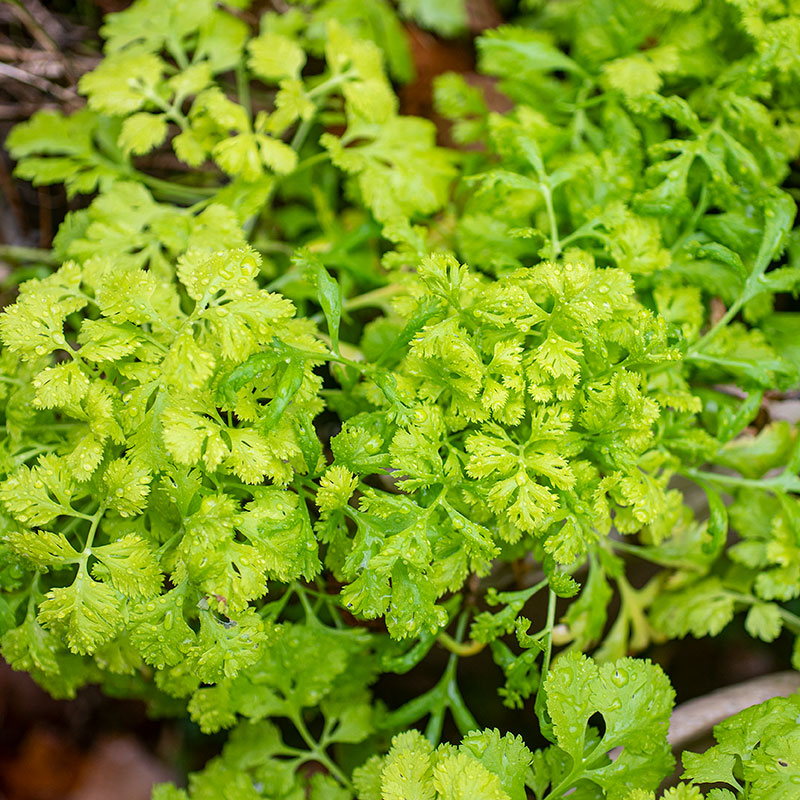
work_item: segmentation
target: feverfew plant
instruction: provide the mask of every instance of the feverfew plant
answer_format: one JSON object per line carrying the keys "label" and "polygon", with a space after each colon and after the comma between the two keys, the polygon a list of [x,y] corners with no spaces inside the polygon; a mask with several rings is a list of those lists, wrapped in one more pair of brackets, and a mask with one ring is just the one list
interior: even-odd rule
{"label": "feverfew plant", "polygon": [[[800,149],[800,9],[790,0],[761,4],[716,0],[529,3],[517,21],[478,38],[479,70],[494,79],[513,107],[500,114],[460,75],[443,75],[436,84],[437,110],[452,123],[453,149],[439,147],[433,121],[400,115],[392,82],[410,77],[398,17],[388,3],[300,2],[250,28],[238,2],[139,0],[104,24],[105,58],[80,84],[88,106],[71,116],[41,111],[7,139],[20,177],[87,197],[87,207],[68,214],[55,239],[51,274],[26,282],[0,317],[3,431],[0,447],[0,652],[59,698],[88,683],[148,702],[155,713],[188,715],[206,732],[231,729],[226,748],[183,788],[158,787],[158,800],[225,797],[324,800],[650,798],[675,764],[666,736],[675,693],[661,667],[633,655],[671,637],[716,635],[741,612],[748,633],[767,642],[800,628],[790,603],[800,594],[800,438],[790,422],[762,420],[764,397],[799,383],[798,315],[779,309],[800,284],[800,249],[790,177]],[[791,797],[800,774],[795,697],[748,709],[717,727],[715,748],[683,757],[685,782],[662,795],[683,800]],[[469,709],[458,683],[459,662],[488,647],[499,669],[498,701],[536,715],[547,747],[536,749]],[[374,701],[370,689],[381,674],[410,672],[436,647],[450,651],[440,682],[403,705]],[[464,27],[462,3],[405,4],[399,10],[448,35]],[[145,155],[166,154],[176,169],[154,176]],[[689,507],[681,487],[700,487],[708,507]],[[628,577],[641,560],[652,565],[643,587]],[[462,740],[441,742],[448,718]]]}

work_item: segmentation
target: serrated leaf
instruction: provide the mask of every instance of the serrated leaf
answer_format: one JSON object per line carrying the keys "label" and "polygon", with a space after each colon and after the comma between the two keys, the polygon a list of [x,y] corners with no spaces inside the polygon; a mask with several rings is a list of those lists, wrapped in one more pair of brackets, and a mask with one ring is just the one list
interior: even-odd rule
{"label": "serrated leaf", "polygon": [[118,142],[125,153],[136,155],[143,155],[162,144],[167,135],[168,125],[164,115],[142,112],[131,115],[123,122]]}
{"label": "serrated leaf", "polygon": [[75,581],[69,586],[51,589],[39,608],[38,619],[45,628],[63,633],[71,651],[81,654],[92,654],[96,649],[110,640],[119,631],[123,622],[118,595],[111,586],[91,579],[83,566],[78,571]]}
{"label": "serrated leaf", "polygon": [[109,582],[122,594],[131,598],[147,598],[159,593],[162,582],[162,576],[153,547],[136,534],[131,533],[110,544],[92,547],[92,553],[98,560],[91,570],[95,577]]}
{"label": "serrated leaf", "polygon": [[250,55],[248,62],[249,67],[260,77],[275,83],[284,78],[298,78],[306,60],[305,53],[299,45],[288,37],[274,31],[266,30],[247,44]]}

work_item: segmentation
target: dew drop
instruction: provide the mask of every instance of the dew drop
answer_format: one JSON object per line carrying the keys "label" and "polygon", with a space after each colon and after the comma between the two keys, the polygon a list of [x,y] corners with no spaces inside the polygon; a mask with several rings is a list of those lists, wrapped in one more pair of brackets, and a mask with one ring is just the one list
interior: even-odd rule
{"label": "dew drop", "polygon": [[629,678],[627,670],[619,666],[614,672],[611,677],[611,681],[618,687],[624,687],[628,682]]}

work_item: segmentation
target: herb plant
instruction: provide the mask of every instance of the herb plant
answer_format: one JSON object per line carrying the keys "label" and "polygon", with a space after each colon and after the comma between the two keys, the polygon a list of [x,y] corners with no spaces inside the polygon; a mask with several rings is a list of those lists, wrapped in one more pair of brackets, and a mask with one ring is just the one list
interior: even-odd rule
{"label": "herb plant", "polygon": [[[0,646],[4,659],[62,698],[88,683],[147,701],[156,714],[188,714],[205,733],[231,729],[225,749],[182,789],[161,785],[158,800],[310,797],[314,800],[651,798],[675,763],[665,736],[675,695],[661,667],[633,655],[669,638],[715,636],[740,613],[749,634],[768,642],[800,629],[795,600],[800,593],[800,438],[790,421],[756,422],[766,395],[798,386],[800,317],[781,308],[800,284],[800,238],[793,230],[792,164],[800,150],[800,10],[794,0],[575,0],[525,4],[517,20],[477,39],[479,69],[511,100],[508,112],[491,111],[483,91],[454,73],[437,79],[436,108],[450,123],[454,147],[439,147],[433,121],[400,115],[393,83],[411,77],[400,21],[388,3],[301,2],[249,29],[238,2],[139,0],[104,23],[105,59],[80,81],[87,108],[69,116],[40,111],[6,140],[20,177],[88,198],[86,207],[68,214],[55,238],[51,273],[26,282],[1,316]],[[684,781],[663,798],[793,798],[800,775],[796,696],[749,709],[720,725],[711,751],[683,756]],[[473,715],[458,684],[459,663],[487,647],[499,668],[498,701],[536,715],[547,746],[539,749]],[[412,671],[435,647],[450,651],[440,682],[401,706],[374,701],[370,689],[380,675]],[[462,4],[400,2],[400,10],[448,35],[464,28]],[[172,154],[175,170],[154,175],[147,154]],[[528,570],[515,587],[505,580],[509,563]],[[693,484],[707,500],[691,507],[684,498]],[[441,742],[448,719],[463,739]]]}

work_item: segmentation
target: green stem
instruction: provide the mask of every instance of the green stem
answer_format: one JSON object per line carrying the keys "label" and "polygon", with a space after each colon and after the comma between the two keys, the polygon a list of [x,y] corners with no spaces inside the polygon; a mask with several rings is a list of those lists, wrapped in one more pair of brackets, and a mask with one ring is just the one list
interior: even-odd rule
{"label": "green stem", "polygon": [[576,97],[575,106],[575,113],[573,119],[572,126],[573,130],[572,135],[572,146],[575,151],[579,151],[586,125],[587,116],[585,112],[584,105],[594,85],[593,81],[587,80],[580,89]]}
{"label": "green stem", "polygon": [[554,627],[557,596],[554,591],[550,588],[548,598],[547,620],[545,629],[546,633],[546,642],[541,674],[542,676],[542,685],[546,678],[549,670],[552,656],[552,632]]}
{"label": "green stem", "polygon": [[288,602],[295,593],[296,591],[296,584],[291,584],[284,592],[279,599],[268,604],[263,608],[268,608],[269,611],[273,620],[277,620],[283,612]]}
{"label": "green stem", "polygon": [[699,358],[707,360],[712,360],[702,355],[702,349],[712,340],[716,337],[721,330],[731,322],[740,311],[746,300],[747,291],[745,290],[727,310],[723,317],[714,324],[695,344],[689,351],[686,356],[687,359],[692,360]]}
{"label": "green stem", "polygon": [[309,601],[304,588],[300,584],[295,584],[295,591],[300,601],[306,616],[306,621],[309,623],[317,621],[317,616]]}
{"label": "green stem", "polygon": [[55,265],[58,261],[53,251],[39,248],[11,245],[0,245],[0,259],[17,263],[43,263],[51,265]]}
{"label": "green stem", "polygon": [[249,81],[244,61],[239,61],[235,69],[237,91],[239,102],[244,108],[247,114],[248,119],[252,120],[252,107]]}
{"label": "green stem", "polygon": [[299,163],[295,169],[291,174],[296,175],[297,173],[329,159],[329,153],[326,151],[322,151],[305,159]]}
{"label": "green stem", "polygon": [[330,94],[333,89],[346,82],[357,75],[355,70],[346,70],[346,71],[332,76],[319,84],[307,92],[307,97],[312,100],[317,98],[321,99]]}
{"label": "green stem", "polygon": [[189,66],[188,58],[179,40],[175,36],[171,36],[167,39],[166,46],[167,50],[173,57],[181,70],[186,70]]}
{"label": "green stem", "polygon": [[703,184],[697,204],[690,219],[683,232],[673,244],[670,249],[673,254],[682,246],[695,230],[700,219],[708,208],[708,193],[707,184]]}
{"label": "green stem", "polygon": [[579,769],[573,766],[573,768],[567,776],[544,797],[544,800],[560,800],[563,796],[563,792],[575,783],[583,773],[583,768]]}
{"label": "green stem", "polygon": [[88,559],[99,524],[108,506],[103,502],[91,518],[91,525],[82,553],[82,563],[85,564]]}
{"label": "green stem", "polygon": [[800,617],[780,606],[778,606],[779,614],[783,620],[785,625],[796,635],[800,635]]}
{"label": "green stem", "polygon": [[[786,627],[795,635],[800,634],[800,616],[797,615],[778,605],[778,612]],[[748,605],[753,605],[763,602],[761,599],[747,594],[731,591],[727,594],[734,599]]]}
{"label": "green stem", "polygon": [[396,284],[390,284],[347,299],[343,302],[343,309],[352,310],[368,307],[377,307],[384,308],[388,299],[407,291],[406,287]]}
{"label": "green stem", "polygon": [[691,468],[687,468],[680,471],[684,476],[697,481],[706,481],[736,488],[748,488],[776,492],[796,491],[800,490],[800,480],[796,475],[785,472],[773,478],[750,479],[735,475],[730,475]]}
{"label": "green stem", "polygon": [[552,201],[552,195],[550,187],[547,183],[542,182],[540,189],[544,198],[547,213],[550,225],[551,239],[551,259],[556,260],[561,253],[562,247],[559,238],[557,222]]}
{"label": "green stem", "polygon": [[[308,92],[306,96],[310,99],[314,101],[318,110],[322,100],[338,86],[344,83],[356,74],[353,70],[348,71],[335,75],[319,84]],[[296,151],[299,152],[305,142],[315,118],[314,114],[311,116],[302,120],[295,133],[289,145]],[[299,167],[305,168],[308,164],[304,162]]]}
{"label": "green stem", "polygon": [[562,248],[573,241],[582,238],[592,238],[604,244],[610,244],[612,241],[612,237],[594,229],[600,224],[600,220],[592,220],[564,238],[560,243]]}
{"label": "green stem", "polygon": [[182,131],[187,131],[190,126],[188,120],[180,110],[163,99],[155,92],[151,90],[146,90],[142,92],[146,98],[164,113],[165,116],[173,121],[180,127]]}
{"label": "green stem", "polygon": [[191,187],[160,179],[156,177],[143,173],[137,173],[135,178],[166,197],[171,197],[181,202],[188,202],[193,203],[204,202],[208,202],[209,197],[217,193],[220,187]]}
{"label": "green stem", "polygon": [[313,117],[308,118],[303,120],[302,121],[296,130],[294,135],[290,143],[290,145],[297,153],[303,145],[313,123]]}
{"label": "green stem", "polygon": [[461,657],[471,656],[479,653],[486,647],[485,643],[479,642],[472,640],[467,643],[461,643],[442,630],[438,635],[438,641],[451,653]]}
{"label": "green stem", "polygon": [[354,788],[350,781],[342,771],[328,756],[320,746],[320,745],[311,735],[300,714],[296,713],[289,717],[298,732],[312,754],[314,760],[323,765],[329,772],[334,777],[345,787],[352,793],[354,793]]}

